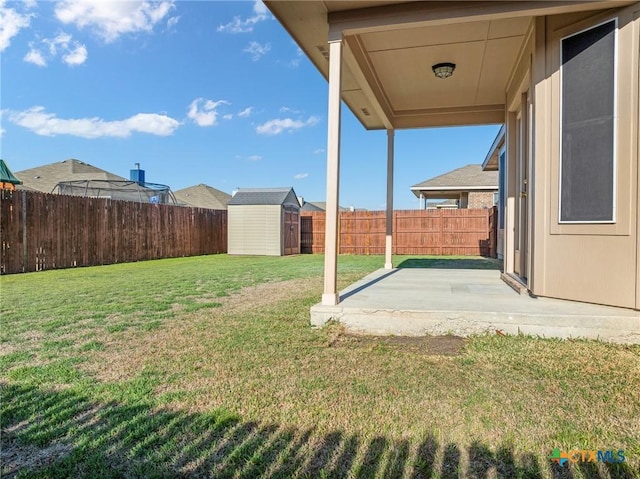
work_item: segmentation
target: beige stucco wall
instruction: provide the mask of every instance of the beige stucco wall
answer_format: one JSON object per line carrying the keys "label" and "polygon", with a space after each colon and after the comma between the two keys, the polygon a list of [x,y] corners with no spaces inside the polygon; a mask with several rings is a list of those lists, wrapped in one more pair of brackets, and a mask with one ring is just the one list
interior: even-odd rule
{"label": "beige stucco wall", "polygon": [[[532,66],[530,91],[533,99],[533,124],[531,176],[534,180],[531,209],[531,275],[529,287],[535,294],[554,297],[640,309],[640,282],[638,275],[640,268],[638,225],[640,217],[638,183],[638,132],[639,128],[638,89],[638,66],[640,35],[640,2],[634,6],[617,11],[546,17],[537,21],[530,45],[530,62]],[[618,57],[617,83],[616,178],[616,220],[614,224],[560,224],[558,220],[559,201],[560,137],[560,53],[560,39],[606,21],[618,17],[617,53]],[[516,87],[510,93],[514,100]]]}
{"label": "beige stucco wall", "polygon": [[280,205],[228,205],[228,254],[249,255],[259,255],[278,256],[282,255],[282,209]]}

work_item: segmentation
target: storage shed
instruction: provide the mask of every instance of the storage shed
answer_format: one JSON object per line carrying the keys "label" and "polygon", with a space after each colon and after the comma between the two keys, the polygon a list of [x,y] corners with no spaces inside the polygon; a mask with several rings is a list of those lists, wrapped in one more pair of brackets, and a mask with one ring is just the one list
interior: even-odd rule
{"label": "storage shed", "polygon": [[300,253],[300,205],[293,188],[243,188],[238,190],[228,203],[228,254],[280,256]]}

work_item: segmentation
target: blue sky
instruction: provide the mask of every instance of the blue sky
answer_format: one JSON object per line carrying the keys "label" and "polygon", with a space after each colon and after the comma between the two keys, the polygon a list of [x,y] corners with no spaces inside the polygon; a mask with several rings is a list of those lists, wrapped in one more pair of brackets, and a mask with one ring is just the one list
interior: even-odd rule
{"label": "blue sky", "polygon": [[[327,83],[261,2],[168,1],[158,2],[107,2],[103,0],[64,0],[47,2],[0,0],[1,122],[0,154],[14,172],[72,157],[127,178],[136,161],[145,169],[147,181],[171,185],[173,191],[202,182],[229,193],[237,187],[268,187],[291,186],[309,201],[325,199]],[[466,164],[481,163],[498,130],[498,126],[396,131],[395,209],[418,208],[418,201],[408,189],[414,184]],[[384,209],[386,190],[386,132],[365,130],[346,106],[343,111],[340,205],[371,209]]]}

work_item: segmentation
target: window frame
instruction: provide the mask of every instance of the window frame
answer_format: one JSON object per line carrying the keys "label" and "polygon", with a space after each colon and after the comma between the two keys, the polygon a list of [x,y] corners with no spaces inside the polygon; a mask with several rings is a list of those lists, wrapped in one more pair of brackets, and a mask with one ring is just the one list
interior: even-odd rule
{"label": "window frame", "polygon": [[[618,82],[619,40],[619,26],[618,17],[613,17],[594,24],[573,33],[560,37],[559,42],[559,57],[560,61],[559,70],[559,162],[558,189],[558,224],[565,225],[578,224],[617,224],[618,168],[618,147],[617,143],[618,131],[618,91],[619,87]],[[562,220],[562,182],[563,178],[562,174],[563,170],[563,107],[564,103],[563,92],[564,67],[563,56],[563,42],[568,39],[597,28],[610,23],[614,24],[613,35],[614,33],[613,62],[614,66],[613,73],[613,136],[612,167],[613,171],[612,180],[612,208],[610,220]]]}

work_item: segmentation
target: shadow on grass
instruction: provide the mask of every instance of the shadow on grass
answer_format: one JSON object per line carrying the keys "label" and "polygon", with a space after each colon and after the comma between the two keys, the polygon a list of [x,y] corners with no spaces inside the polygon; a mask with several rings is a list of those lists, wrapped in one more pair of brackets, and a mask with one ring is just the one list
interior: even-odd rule
{"label": "shadow on grass", "polygon": [[[460,478],[462,456],[468,456],[467,476],[474,478],[543,478],[537,458],[533,454],[517,458],[509,447],[501,447],[494,453],[485,445],[474,442],[467,451],[454,444],[441,445],[430,434],[419,444],[412,445],[408,440],[391,440],[380,435],[366,442],[357,435],[336,431],[321,435],[312,429],[300,430],[279,425],[244,421],[222,410],[206,414],[154,409],[148,404],[97,403],[72,390],[45,391],[33,386],[2,384],[2,417],[2,477],[99,478],[131,477],[150,478],[210,477],[223,478],[355,477],[416,478]],[[612,478],[632,478],[634,473],[622,465],[608,470]],[[570,468],[550,468],[546,471],[559,478],[574,478]],[[585,470],[582,477],[595,477],[592,470]]]}
{"label": "shadow on grass", "polygon": [[401,268],[420,268],[443,269],[469,269],[492,270],[501,270],[502,266],[502,261],[497,259],[472,257],[467,258],[453,257],[435,257],[431,258],[411,258],[403,261],[396,267]]}

